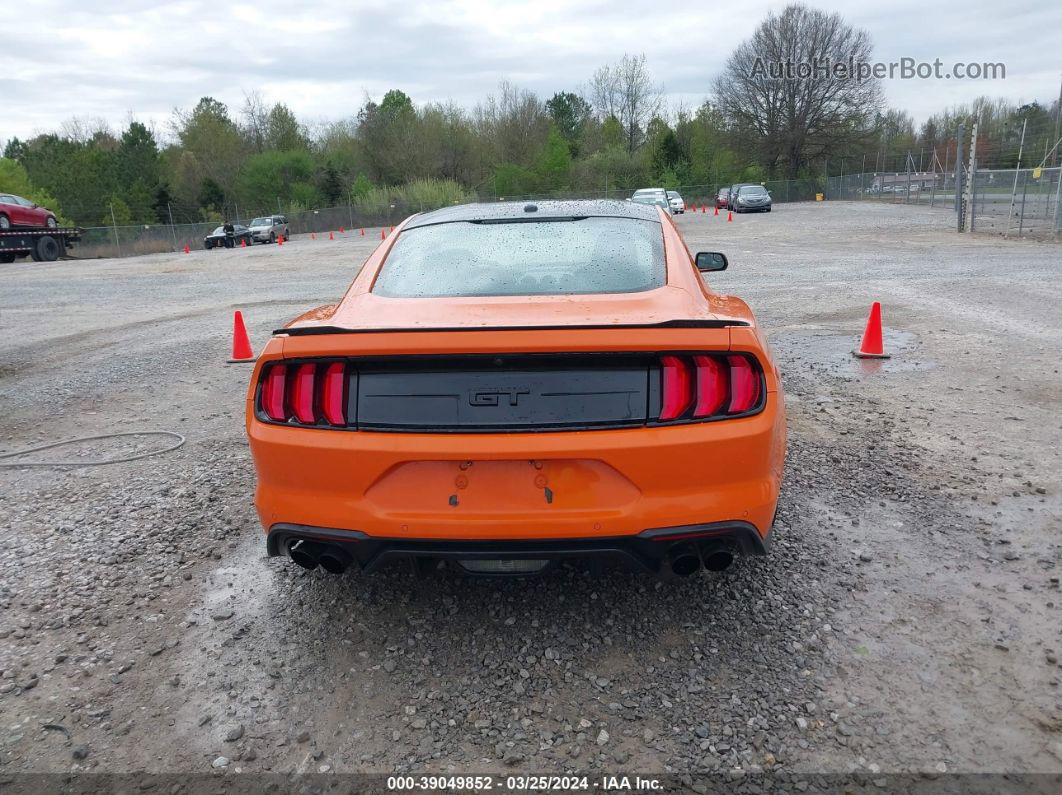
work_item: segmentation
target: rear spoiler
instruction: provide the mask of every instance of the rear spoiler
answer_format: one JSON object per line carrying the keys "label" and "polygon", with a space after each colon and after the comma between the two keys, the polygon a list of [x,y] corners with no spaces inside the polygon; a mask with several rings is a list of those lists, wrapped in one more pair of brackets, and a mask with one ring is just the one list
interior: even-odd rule
{"label": "rear spoiler", "polygon": [[591,329],[674,328],[710,328],[714,329],[750,325],[747,321],[732,319],[717,319],[685,320],[681,319],[652,324],[614,324],[573,326],[569,325],[453,327],[371,328],[352,329],[333,326],[312,326],[283,328],[274,330],[272,335],[305,336],[343,334],[386,333],[493,331],[554,330]]}

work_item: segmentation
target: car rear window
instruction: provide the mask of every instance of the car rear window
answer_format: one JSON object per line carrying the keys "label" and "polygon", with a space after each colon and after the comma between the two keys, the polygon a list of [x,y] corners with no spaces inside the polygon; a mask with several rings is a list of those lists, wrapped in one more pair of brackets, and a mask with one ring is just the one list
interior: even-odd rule
{"label": "car rear window", "polygon": [[371,291],[385,297],[435,297],[586,294],[638,292],[660,287],[666,282],[661,224],[647,220],[611,217],[594,217],[571,220],[523,222],[454,222],[403,230],[387,257]]}

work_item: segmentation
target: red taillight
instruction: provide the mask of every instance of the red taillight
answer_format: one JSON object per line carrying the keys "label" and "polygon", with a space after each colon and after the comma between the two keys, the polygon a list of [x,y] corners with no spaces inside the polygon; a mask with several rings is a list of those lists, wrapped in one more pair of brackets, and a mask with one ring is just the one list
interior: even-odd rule
{"label": "red taillight", "polygon": [[260,412],[271,420],[284,423],[294,420],[301,425],[318,426],[327,423],[334,426],[347,427],[345,399],[347,375],[347,365],[343,362],[324,362],[311,361],[291,364],[274,364],[265,371],[260,392]]}
{"label": "red taillight", "polygon": [[287,367],[282,364],[275,364],[269,370],[264,381],[261,394],[262,408],[269,418],[276,421],[283,422],[288,418],[285,409],[285,394]]}
{"label": "red taillight", "polygon": [[304,425],[312,425],[316,419],[313,415],[313,379],[317,366],[310,361],[305,364],[299,364],[295,371],[295,376],[291,384],[291,410],[295,413],[295,418]]}
{"label": "red taillight", "polygon": [[689,365],[681,358],[677,356],[662,356],[661,360],[662,370],[662,406],[660,416],[661,421],[673,420],[683,415],[691,404],[693,397]]}
{"label": "red taillight", "polygon": [[757,409],[762,399],[762,373],[757,361],[747,354],[665,354],[660,357],[662,380],[661,408],[658,419],[662,422],[714,419],[745,414]]}
{"label": "red taillight", "polygon": [[328,366],[323,380],[321,405],[326,419],[332,425],[346,425],[344,405],[345,365],[341,362],[334,362]]}
{"label": "red taillight", "polygon": [[760,399],[761,380],[759,374],[754,368],[750,360],[743,356],[737,355],[732,355],[727,357],[730,370],[731,382],[731,398],[727,413],[732,414],[744,413],[757,405]]}
{"label": "red taillight", "polygon": [[698,355],[693,357],[696,376],[696,400],[693,416],[697,418],[707,418],[720,411],[727,396],[727,371],[722,362],[714,357],[703,355]]}
{"label": "red taillight", "polygon": [[296,419],[303,424],[314,424],[315,420],[314,407],[314,384],[316,365],[312,363],[305,363],[297,366],[291,388],[290,402]]}

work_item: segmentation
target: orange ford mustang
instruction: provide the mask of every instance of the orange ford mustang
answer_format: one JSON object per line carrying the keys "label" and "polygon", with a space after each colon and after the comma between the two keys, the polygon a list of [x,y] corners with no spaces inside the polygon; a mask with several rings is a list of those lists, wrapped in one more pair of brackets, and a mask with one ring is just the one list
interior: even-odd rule
{"label": "orange ford mustang", "polygon": [[755,319],[743,300],[711,291],[698,272],[723,270],[726,256],[708,251],[692,257],[671,218],[656,207],[613,201],[484,204],[457,206],[410,217],[371,255],[340,302],[308,312],[275,333],[257,361],[247,397],[247,431],[258,475],[256,501],[271,556],[285,554],[301,566],[340,573],[352,565],[368,572],[396,558],[410,559],[416,572],[427,573],[446,561],[474,574],[531,574],[564,557],[614,558],[661,577],[725,568],[736,554],[765,553],[779,492],[785,448],[785,418],[778,371]]}

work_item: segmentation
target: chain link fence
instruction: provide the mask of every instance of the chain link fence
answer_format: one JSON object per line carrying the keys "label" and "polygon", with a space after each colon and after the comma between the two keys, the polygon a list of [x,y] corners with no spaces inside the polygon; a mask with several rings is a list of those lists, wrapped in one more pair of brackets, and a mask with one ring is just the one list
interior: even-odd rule
{"label": "chain link fence", "polygon": [[[972,177],[971,196],[973,231],[1046,240],[1062,239],[1062,211],[1059,191],[1062,168],[1027,169],[1016,170],[977,170]],[[863,173],[793,180],[775,180],[762,183],[770,193],[774,203],[815,201],[820,193],[825,201],[870,201],[955,210],[955,173],[927,172]],[[189,224],[112,226],[86,228],[74,252],[76,258],[122,257],[203,247],[205,237],[220,225],[215,221]],[[292,235],[366,229],[366,235],[378,236],[380,229],[394,226],[411,214],[432,210],[439,206],[414,206],[397,200],[385,210],[364,211],[352,204],[286,213]],[[601,191],[567,191],[481,198],[485,201],[522,201],[552,199],[628,199],[633,191],[615,188]],[[685,185],[675,189],[685,200],[688,212],[714,212],[717,185]],[[249,224],[251,217],[234,219],[235,223]]]}
{"label": "chain link fence", "polygon": [[1024,236],[1039,239],[1057,238],[1062,232],[1062,205],[1059,200],[1062,186],[1062,168],[1048,169],[1027,169],[1013,170],[976,170],[972,186],[971,222],[973,231],[1002,234],[1006,236]]}
{"label": "chain link fence", "polygon": [[[960,203],[969,202],[973,232],[1029,237],[1043,240],[1062,239],[1062,204],[1060,200],[1060,183],[1062,168],[1027,168],[1023,169],[978,169],[971,176],[960,174]],[[956,178],[954,173],[918,173],[862,174],[832,177],[827,181],[825,195],[826,200],[868,200],[939,207],[955,210]],[[970,181],[968,201],[966,195],[968,177]]]}
{"label": "chain link fence", "polygon": [[[123,257],[154,253],[181,251],[186,245],[192,250],[204,247],[204,238],[223,224],[217,221],[196,223],[145,225],[122,225],[84,228],[81,239],[74,251],[75,258],[83,259],[107,257]],[[249,225],[254,217],[282,214],[288,219],[288,227],[292,235],[324,233],[341,229],[372,229],[377,234],[381,228],[389,228],[411,214],[438,207],[412,207],[397,202],[385,211],[362,212],[352,205],[283,213],[267,212],[231,220],[236,224]]]}

